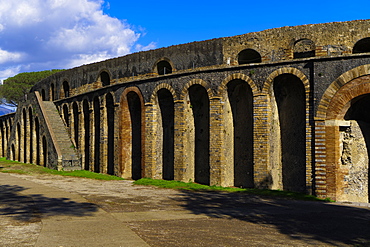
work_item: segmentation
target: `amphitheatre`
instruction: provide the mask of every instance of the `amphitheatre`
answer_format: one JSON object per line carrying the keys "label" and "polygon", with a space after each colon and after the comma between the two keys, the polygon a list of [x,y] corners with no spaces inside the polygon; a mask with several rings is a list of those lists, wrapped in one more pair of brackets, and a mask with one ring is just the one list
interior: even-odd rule
{"label": "amphitheatre", "polygon": [[277,189],[301,192],[339,201],[369,202],[370,98],[370,20],[355,21],[284,27],[230,37],[213,39],[140,52],[59,72],[37,83],[19,104],[16,113],[0,116],[0,155],[15,160],[61,170],[83,169],[133,179],[147,178],[188,181],[211,185]]}

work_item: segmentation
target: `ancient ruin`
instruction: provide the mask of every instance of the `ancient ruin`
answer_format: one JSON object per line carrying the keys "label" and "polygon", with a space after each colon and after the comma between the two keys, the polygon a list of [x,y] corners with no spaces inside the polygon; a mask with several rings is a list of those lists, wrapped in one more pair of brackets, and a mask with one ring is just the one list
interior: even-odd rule
{"label": "ancient ruin", "polygon": [[189,181],[213,185],[278,189],[303,192],[342,201],[369,202],[370,90],[370,20],[353,21],[278,28],[236,36],[186,44],[137,53],[63,71],[41,81],[33,87],[20,104],[15,114],[8,114],[0,118],[0,153],[10,159],[63,170],[82,169],[134,179],[147,178]]}

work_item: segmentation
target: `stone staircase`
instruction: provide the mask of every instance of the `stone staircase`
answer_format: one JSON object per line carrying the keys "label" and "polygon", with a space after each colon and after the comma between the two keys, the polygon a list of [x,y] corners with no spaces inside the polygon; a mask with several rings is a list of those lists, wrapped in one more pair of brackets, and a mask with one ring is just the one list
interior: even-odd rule
{"label": "stone staircase", "polygon": [[49,130],[51,136],[58,154],[58,170],[62,169],[67,171],[70,170],[81,170],[81,165],[80,160],[73,143],[72,142],[70,136],[64,123],[60,116],[58,111],[56,107],[53,102],[49,101],[42,101],[42,106],[45,120]]}

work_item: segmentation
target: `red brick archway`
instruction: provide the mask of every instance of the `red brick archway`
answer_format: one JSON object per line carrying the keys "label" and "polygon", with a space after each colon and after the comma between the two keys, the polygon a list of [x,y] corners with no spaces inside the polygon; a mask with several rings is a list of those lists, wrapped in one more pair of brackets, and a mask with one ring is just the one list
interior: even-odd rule
{"label": "red brick archway", "polygon": [[[145,144],[144,140],[145,134],[144,105],[143,97],[141,91],[136,87],[129,87],[124,90],[122,94],[120,103],[121,111],[119,119],[120,121],[119,127],[120,139],[119,145],[120,151],[120,165],[119,170],[122,177],[137,179],[145,176],[144,171],[144,164]],[[133,109],[130,97],[133,97],[135,102],[133,103],[137,105],[135,112],[132,113]],[[135,173],[135,169],[140,169],[140,174]],[[137,116],[138,113],[141,116]]]}

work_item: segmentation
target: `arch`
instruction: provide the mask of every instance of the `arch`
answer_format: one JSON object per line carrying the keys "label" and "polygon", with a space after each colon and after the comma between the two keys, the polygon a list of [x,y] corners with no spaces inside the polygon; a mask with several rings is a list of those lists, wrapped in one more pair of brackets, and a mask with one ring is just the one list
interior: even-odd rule
{"label": "arch", "polygon": [[68,81],[63,81],[63,88],[64,94],[64,98],[66,98],[70,97],[70,89]]}
{"label": "arch", "polygon": [[221,83],[218,90],[218,95],[225,95],[227,92],[227,85],[230,81],[235,80],[241,80],[247,82],[250,87],[252,91],[253,95],[259,92],[259,90],[257,86],[252,79],[248,76],[244,74],[240,73],[236,73],[226,77]]}
{"label": "arch", "polygon": [[280,180],[281,185],[284,190],[302,192],[306,192],[306,102],[305,89],[301,80],[293,74],[281,74],[274,79],[271,91],[271,114],[273,118],[271,122],[271,137],[270,142],[272,147],[271,154],[273,165],[272,169],[281,171],[281,175],[272,176],[274,180]]}
{"label": "arch", "polygon": [[11,148],[11,159],[15,161],[16,159],[16,153],[14,143],[12,143]]}
{"label": "arch", "polygon": [[189,165],[190,172],[193,172],[194,181],[203,184],[210,184],[210,166],[209,151],[210,129],[210,106],[209,93],[203,85],[207,84],[201,80],[192,80],[184,88],[187,92],[184,98],[185,103],[184,110],[184,121],[187,126],[185,127],[186,131],[184,134],[185,141],[184,142],[186,152],[189,154],[186,161]]}
{"label": "arch", "polygon": [[166,58],[160,58],[155,64],[153,71],[159,75],[163,75],[170,74],[174,71],[174,66],[170,59]]}
{"label": "arch", "polygon": [[101,125],[100,112],[100,101],[99,96],[95,96],[93,100],[94,123],[94,172],[100,173],[100,148],[101,136],[100,129]]}
{"label": "arch", "polygon": [[69,127],[70,125],[69,111],[68,106],[69,105],[65,104],[63,106],[63,115],[66,126]]}
{"label": "arch", "polygon": [[42,136],[42,141],[43,157],[43,166],[46,167],[48,166],[48,150],[47,146],[46,137],[44,136]]}
{"label": "arch", "polygon": [[104,71],[103,70],[100,74],[100,78],[102,85],[102,86],[106,86],[110,85],[110,76],[108,72]]}
{"label": "arch", "polygon": [[[338,77],[328,88],[325,92],[320,102],[317,114],[317,124],[323,123],[324,141],[321,145],[325,147],[326,180],[324,181],[326,186],[326,196],[339,201],[346,201],[369,202],[370,198],[369,193],[370,189],[369,182],[369,146],[370,140],[369,135],[370,123],[368,117],[369,108],[367,104],[370,102],[370,69],[369,65],[363,65],[349,71]],[[367,191],[354,187],[359,186],[367,189]],[[362,181],[355,181],[358,177],[362,177]],[[355,148],[352,144],[356,144]]]}
{"label": "arch", "polygon": [[225,110],[224,115],[228,123],[232,123],[232,129],[231,133],[232,137],[230,148],[232,151],[228,154],[232,156],[230,160],[233,164],[234,186],[241,187],[254,187],[253,146],[253,96],[252,89],[246,81],[238,79],[235,79],[228,82],[227,87],[227,96],[224,96],[228,105],[224,107],[228,108]]}
{"label": "arch", "polygon": [[84,169],[86,170],[90,170],[90,132],[91,134],[90,127],[90,109],[89,104],[87,99],[86,99],[84,100],[82,105],[83,105],[84,131],[85,135],[84,136]]}
{"label": "arch", "polygon": [[107,173],[111,175],[115,174],[114,173],[114,133],[115,127],[114,129],[115,118],[115,114],[114,107],[115,109],[114,101],[113,97],[111,93],[107,93],[106,96],[106,117],[107,125]]}
{"label": "arch", "polygon": [[54,101],[55,99],[55,88],[54,83],[51,83],[50,88],[50,95],[49,93],[50,97],[50,101]]}
{"label": "arch", "polygon": [[120,172],[123,177],[130,177],[133,179],[139,179],[145,176],[143,154],[146,153],[144,149],[145,145],[143,136],[145,136],[144,101],[140,90],[136,87],[129,87],[124,90],[122,94],[120,104],[121,108],[120,121]]}
{"label": "arch", "polygon": [[24,108],[23,107],[22,114],[23,130],[21,136],[22,134],[23,147],[23,151],[22,151],[23,156],[22,158],[24,163],[27,163],[27,148],[28,136],[27,125],[28,125],[26,109]]}
{"label": "arch", "polygon": [[262,59],[260,53],[253,49],[252,49],[248,48],[250,49],[245,49],[239,52],[238,57],[238,63],[239,65],[246,64],[257,63],[261,63],[262,61]]}
{"label": "arch", "polygon": [[45,89],[42,89],[41,92],[41,97],[44,102],[46,100],[46,96]]}
{"label": "arch", "polygon": [[18,121],[17,126],[17,132],[16,130],[17,134],[17,159],[15,160],[20,161],[21,159],[21,127]]}
{"label": "arch", "polygon": [[308,39],[300,39],[294,43],[293,52],[293,58],[295,59],[300,58],[304,58],[315,57],[315,48],[316,50],[315,44],[312,40]]}
{"label": "arch", "polygon": [[166,89],[171,93],[174,100],[174,101],[178,100],[178,97],[175,91],[172,86],[166,83],[162,83],[155,87],[151,96],[150,102],[153,104],[157,104],[157,92],[162,89]]}
{"label": "arch", "polygon": [[77,102],[75,102],[72,104],[73,120],[73,125],[74,141],[77,149],[78,147],[79,149],[79,123],[80,125],[79,116],[79,111]]}
{"label": "arch", "polygon": [[271,93],[270,92],[271,87],[275,78],[283,74],[290,74],[294,75],[298,78],[300,79],[304,86],[306,95],[306,100],[308,100],[308,95],[310,91],[310,83],[308,79],[305,74],[301,71],[295,68],[291,67],[285,67],[276,70],[271,73],[264,84],[262,89],[262,93],[267,94]]}
{"label": "arch", "polygon": [[159,128],[162,133],[157,133],[162,136],[162,178],[166,180],[174,180],[174,123],[175,115],[173,94],[166,88],[162,88],[157,91],[158,102],[160,113],[160,118],[161,118],[158,122]]}
{"label": "arch", "polygon": [[180,95],[180,100],[186,100],[186,99],[188,95],[188,89],[193,85],[199,85],[205,88],[207,92],[209,98],[212,98],[214,95],[210,87],[207,82],[201,79],[194,79],[190,81],[183,87],[183,88]]}
{"label": "arch", "polygon": [[29,131],[30,129],[29,138],[29,159],[30,163],[33,163],[34,161],[34,136],[33,119],[33,112],[31,107],[28,108]]}
{"label": "arch", "polygon": [[35,140],[36,146],[35,145],[36,153],[36,164],[38,165],[42,164],[41,163],[40,155],[41,157],[40,150],[41,150],[40,145],[40,126],[38,117],[36,117],[35,120],[35,136],[36,142]]}
{"label": "arch", "polygon": [[366,53],[370,52],[370,37],[366,37],[366,38],[361,39],[355,43],[355,44],[353,48],[353,54],[362,53]]}
{"label": "arch", "polygon": [[[346,72],[341,75],[328,86],[323,95],[318,105],[317,111],[315,116],[317,120],[327,120],[336,119],[344,116],[344,112],[348,109],[343,108],[352,98],[360,95],[367,91],[367,83],[361,83],[361,80],[356,81],[348,84],[348,83],[356,78],[365,76],[370,74],[370,64],[366,64],[355,68]],[[335,98],[334,100],[334,96],[339,93],[343,96]],[[356,89],[356,92],[349,93],[351,89]],[[340,88],[344,93],[338,92]],[[327,109],[330,105],[333,109]],[[346,83],[346,87],[342,88]],[[362,84],[359,88],[358,86]],[[340,116],[337,114],[341,114]],[[330,101],[335,100],[332,102]]]}

